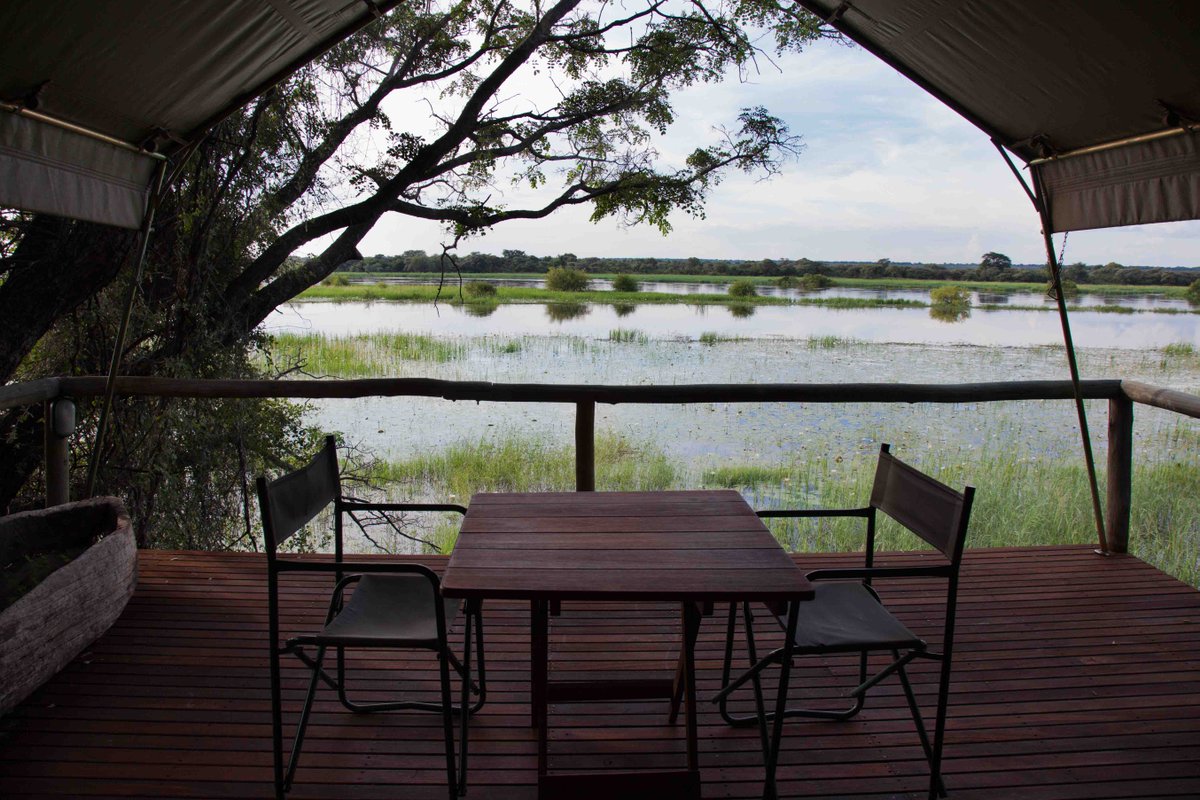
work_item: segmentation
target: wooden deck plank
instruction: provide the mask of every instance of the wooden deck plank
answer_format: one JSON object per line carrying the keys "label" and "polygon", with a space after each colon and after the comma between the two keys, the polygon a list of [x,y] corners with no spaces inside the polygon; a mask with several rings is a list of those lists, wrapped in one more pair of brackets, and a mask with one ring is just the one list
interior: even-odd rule
{"label": "wooden deck plank", "polygon": [[[1100,558],[1080,546],[969,551],[964,565],[945,774],[952,798],[1057,800],[1200,796],[1200,594],[1131,557]],[[0,797],[269,798],[270,794],[269,718],[265,650],[265,571],[260,555],[143,552],[139,589],[117,626],[15,712],[0,720]],[[438,717],[411,713],[365,716],[348,714],[325,692],[318,697],[293,798],[440,798],[445,796]],[[898,687],[889,681],[870,695],[866,711],[849,723],[789,721],[780,768],[780,790],[787,797],[922,797],[927,773]],[[528,723],[528,603],[504,600],[485,606],[490,702],[472,726],[469,797],[488,800],[531,799],[536,793],[536,738]],[[600,676],[658,680],[671,668],[678,644],[678,608],[670,603],[575,603],[552,621],[553,676],[566,681]],[[622,701],[553,707],[551,755],[554,768],[604,773],[677,768],[684,744],[683,727],[665,725],[665,701]],[[704,797],[751,798],[761,791],[761,759],[754,731],[728,729],[708,702],[700,707],[700,751]],[[371,699],[388,697],[400,684],[419,694],[436,694],[436,673],[427,654],[374,654],[351,660],[360,691]],[[884,589],[889,604],[916,632],[933,635],[940,625],[939,599],[910,581],[895,581]],[[854,666],[846,659],[800,664],[796,695],[815,702],[835,702],[853,678]],[[282,592],[285,629],[304,630],[323,615],[327,577],[296,576]],[[721,608],[702,624],[696,661],[700,698],[710,695],[719,684],[724,615]],[[298,665],[284,667],[285,698],[294,719],[306,672]],[[804,570],[850,563],[853,555],[796,555]],[[913,667],[920,697],[931,698],[932,664]],[[779,636],[777,623],[761,612],[755,629],[764,640]],[[894,563],[919,563],[919,556],[893,556]],[[439,570],[445,558],[422,559]]]}

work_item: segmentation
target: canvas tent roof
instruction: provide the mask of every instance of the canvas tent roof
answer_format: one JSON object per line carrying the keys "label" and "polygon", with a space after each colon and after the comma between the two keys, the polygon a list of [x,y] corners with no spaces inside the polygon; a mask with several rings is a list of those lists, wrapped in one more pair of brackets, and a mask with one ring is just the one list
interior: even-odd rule
{"label": "canvas tent roof", "polygon": [[[54,3],[37,0],[8,0],[0,5],[0,125],[0,204],[132,227],[140,225],[155,159],[144,147],[169,153],[397,3],[356,0],[195,0],[153,3],[142,0],[70,0]],[[111,142],[46,122],[46,118],[108,137]],[[13,112],[31,107],[32,113]]]}
{"label": "canvas tent roof", "polygon": [[[1200,4],[1194,0],[1053,0],[798,0],[954,108],[1034,168],[1054,231],[1200,218],[1200,146],[1193,126],[1200,118]],[[181,3],[10,0],[0,5],[0,100],[9,111],[0,111],[0,204],[136,227],[154,163],[136,148],[153,140],[169,152],[397,2],[361,0],[191,0]],[[36,96],[37,112],[134,146],[101,142],[12,111]],[[1105,149],[1106,145],[1140,136],[1152,138]],[[1102,150],[1073,156],[1063,155],[1098,145]]]}
{"label": "canvas tent roof", "polygon": [[1193,0],[1053,0],[799,0],[807,9],[827,20],[967,118],[1036,170],[1043,185],[1052,230],[1061,231],[1200,218],[1200,92],[1200,4]]}

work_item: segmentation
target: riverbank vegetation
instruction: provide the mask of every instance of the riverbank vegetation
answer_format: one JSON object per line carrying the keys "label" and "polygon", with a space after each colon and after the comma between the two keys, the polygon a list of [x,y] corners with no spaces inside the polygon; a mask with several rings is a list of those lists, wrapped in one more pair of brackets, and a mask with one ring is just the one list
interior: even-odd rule
{"label": "riverbank vegetation", "polygon": [[[943,281],[987,283],[1020,282],[1044,283],[1048,276],[1043,265],[1016,265],[1004,254],[993,252],[983,254],[978,264],[936,264],[895,261],[884,257],[873,262],[818,261],[805,258],[756,259],[644,258],[579,257],[569,252],[554,256],[534,256],[519,250],[505,250],[499,255],[474,252],[450,261],[415,249],[396,256],[376,255],[342,265],[341,269],[355,272],[420,274],[439,273],[443,270],[496,275],[543,275],[549,268],[566,267],[582,270],[595,277],[606,274],[706,276],[728,279],[739,277],[761,277],[767,279],[820,275],[836,279]],[[1072,264],[1063,266],[1063,277],[1080,284],[1185,287],[1197,280],[1200,267],[1137,267],[1111,262],[1102,265]]]}
{"label": "riverbank vegetation", "polygon": [[[483,276],[472,275],[460,293],[457,281],[440,287],[436,283],[424,284],[351,283],[347,285],[320,285],[312,287],[300,295],[300,300],[361,301],[386,301],[416,303],[443,303],[466,306],[481,305],[493,309],[500,304],[540,303],[581,305],[591,303],[616,305],[663,304],[699,305],[781,305],[814,306],[840,309],[915,308],[931,307],[935,303],[901,298],[824,296],[818,291],[799,297],[787,297],[757,294],[758,287],[773,283],[766,280],[738,279],[735,283],[742,294],[678,293],[589,289],[562,291],[529,287],[494,286],[495,292],[484,297],[478,290],[467,291],[466,286],[482,282]],[[1107,313],[1200,313],[1200,306],[1194,310],[1163,308],[1137,309],[1115,303],[1096,306],[1084,306],[1069,302],[1068,309]],[[860,281],[833,281],[834,286],[876,289],[930,288],[931,284],[918,282]],[[984,310],[1054,311],[1057,307],[1048,300],[1040,305],[982,303],[975,307]],[[1110,287],[1088,288],[1086,293],[1114,295],[1149,292],[1146,287]],[[1042,283],[987,286],[988,290],[1041,291]],[[932,286],[980,290],[980,285],[947,283]],[[1160,287],[1153,293],[1182,298],[1183,289],[1165,290]],[[639,281],[657,280],[660,276],[636,276]]]}

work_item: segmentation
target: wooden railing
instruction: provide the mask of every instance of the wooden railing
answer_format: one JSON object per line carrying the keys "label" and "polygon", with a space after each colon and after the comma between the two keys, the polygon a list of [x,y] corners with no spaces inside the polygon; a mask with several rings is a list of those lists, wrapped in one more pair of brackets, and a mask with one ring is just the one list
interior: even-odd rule
{"label": "wooden railing", "polygon": [[[952,403],[1071,399],[1073,395],[1070,381],[1032,381],[955,384],[727,384],[632,386],[497,383],[409,378],[340,380],[222,380],[122,377],[116,380],[116,393],[125,396],[200,398],[297,398],[432,397],[453,400],[540,403],[569,403],[575,405],[576,485],[581,492],[595,489],[594,434],[596,404],[664,404],[793,402],[816,403]],[[1108,399],[1107,539],[1111,552],[1126,552],[1129,534],[1133,439],[1133,407],[1136,402],[1200,419],[1200,397],[1133,381],[1093,380],[1080,384],[1084,399]],[[67,444],[73,429],[73,399],[103,395],[106,380],[101,377],[60,377],[0,387],[0,408],[44,403],[47,505],[66,502],[68,495],[69,451]]]}

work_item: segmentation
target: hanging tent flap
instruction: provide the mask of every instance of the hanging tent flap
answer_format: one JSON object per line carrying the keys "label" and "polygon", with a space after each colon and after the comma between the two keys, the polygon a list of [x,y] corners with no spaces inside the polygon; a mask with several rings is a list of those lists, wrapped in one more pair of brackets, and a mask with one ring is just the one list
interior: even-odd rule
{"label": "hanging tent flap", "polygon": [[146,206],[148,187],[157,162],[152,157],[14,113],[0,113],[0,205],[129,228],[140,228]]}
{"label": "hanging tent flap", "polygon": [[[142,0],[64,0],[55,3],[33,0],[5,0],[0,3],[0,103],[36,110],[33,116],[0,109],[0,205],[130,227],[139,226],[155,161],[137,149],[153,143],[166,156],[174,155],[230,113],[395,6],[400,0],[194,0],[153,4]],[[63,123],[62,127],[37,120],[38,115]],[[106,142],[105,138],[132,145],[128,149]]]}
{"label": "hanging tent flap", "polygon": [[[797,0],[800,4],[836,27],[963,116],[1040,173],[1055,232],[1200,218],[1196,134],[1179,134],[1182,124],[1200,125],[1200,3],[1195,0],[1158,0],[1136,3],[1119,0],[904,0]],[[1129,140],[1133,142],[1085,155],[1058,156]]]}
{"label": "hanging tent flap", "polygon": [[1052,230],[1057,232],[1193,219],[1200,219],[1200,134],[1183,134],[1050,161],[1036,165],[1048,202]]}

